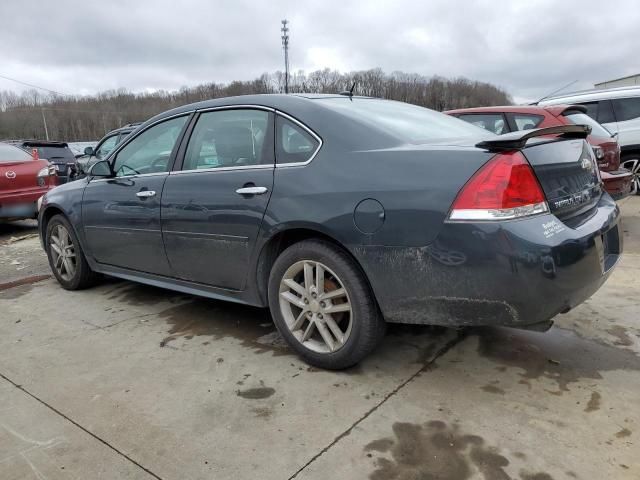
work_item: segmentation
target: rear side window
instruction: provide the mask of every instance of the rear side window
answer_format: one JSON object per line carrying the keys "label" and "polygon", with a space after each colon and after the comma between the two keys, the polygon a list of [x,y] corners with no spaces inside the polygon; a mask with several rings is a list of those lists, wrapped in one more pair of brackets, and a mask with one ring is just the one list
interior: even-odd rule
{"label": "rear side window", "polygon": [[544,120],[544,116],[540,115],[514,113],[510,114],[515,124],[518,131],[527,130],[533,129],[538,127],[542,122]]}
{"label": "rear side window", "polygon": [[278,164],[299,163],[303,163],[309,161],[314,155],[320,145],[320,141],[313,135],[303,127],[283,117],[278,115],[276,121],[276,155]]}
{"label": "rear side window", "polygon": [[23,161],[32,160],[32,156],[23,150],[19,148],[15,147],[11,145],[0,143],[0,163],[5,163],[17,161]]}
{"label": "rear side window", "polygon": [[617,121],[625,121],[634,119],[640,117],[640,97],[633,97],[635,98],[616,99],[612,100],[614,110]]}
{"label": "rear side window", "polygon": [[245,109],[236,110],[218,110],[202,113],[199,117],[189,141],[183,165],[183,170],[238,167],[273,163],[273,143],[268,138],[273,135],[273,130],[269,128],[270,123],[269,112],[263,110]]}
{"label": "rear side window", "polygon": [[593,119],[602,124],[615,122],[615,118],[613,114],[611,103],[608,99],[603,101],[583,103],[579,104],[587,108],[586,114]]}
{"label": "rear side window", "polygon": [[563,114],[572,124],[579,125],[586,125],[590,126],[592,130],[591,134],[597,137],[607,138],[611,137],[611,132],[610,132],[592,118],[586,114],[581,112],[573,112],[569,111]]}
{"label": "rear side window", "polygon": [[462,114],[457,117],[473,125],[474,125],[485,129],[499,135],[509,131],[504,116],[500,113],[495,114]]}

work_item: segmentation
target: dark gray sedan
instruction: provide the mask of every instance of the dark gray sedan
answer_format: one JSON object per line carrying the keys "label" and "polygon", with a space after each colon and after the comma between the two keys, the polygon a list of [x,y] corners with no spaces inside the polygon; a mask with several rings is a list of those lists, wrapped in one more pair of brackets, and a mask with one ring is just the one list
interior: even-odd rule
{"label": "dark gray sedan", "polygon": [[605,281],[620,256],[619,209],[602,187],[591,149],[585,141],[589,127],[565,126],[496,136],[460,120],[416,106],[378,99],[333,95],[263,95],[218,99],[185,106],[159,115],[146,122],[111,152],[107,159],[95,164],[86,178],[55,188],[44,197],[39,214],[41,236],[53,273],[65,289],[87,288],[100,273],[193,294],[270,308],[276,326],[291,346],[312,365],[336,369],[351,366],[370,353],[383,337],[386,322],[447,325],[494,325],[546,329],[555,315],[565,312],[591,296]]}

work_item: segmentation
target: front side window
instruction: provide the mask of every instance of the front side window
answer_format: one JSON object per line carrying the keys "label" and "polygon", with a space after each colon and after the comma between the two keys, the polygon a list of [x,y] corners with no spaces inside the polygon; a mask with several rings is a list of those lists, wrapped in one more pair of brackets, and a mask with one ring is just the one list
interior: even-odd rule
{"label": "front side window", "polygon": [[117,143],[118,135],[114,135],[107,138],[102,143],[97,149],[95,153],[95,157],[102,159],[106,158],[110,152],[114,149]]}
{"label": "front side window", "polygon": [[484,129],[490,131],[499,135],[508,132],[507,126],[503,116],[500,112],[496,114],[462,114],[457,117],[462,120]]}
{"label": "front side window", "polygon": [[634,119],[640,117],[640,97],[634,97],[632,98],[616,99],[612,100],[613,107],[615,112],[616,119],[619,121],[626,121]]}
{"label": "front side window", "polygon": [[170,167],[169,163],[172,152],[188,117],[187,115],[162,122],[144,131],[118,152],[113,166],[116,176],[122,176],[163,172],[168,171]]}
{"label": "front side window", "polygon": [[318,139],[301,126],[283,117],[278,116],[276,122],[276,155],[278,164],[297,163],[303,163],[309,161],[315,153],[318,148],[320,143]]}
{"label": "front side window", "polygon": [[264,110],[244,109],[236,110],[220,110],[205,112],[200,115],[191,135],[185,156],[183,170],[191,170],[248,166],[273,163],[273,142],[268,140],[273,134],[273,130],[269,128],[270,122],[270,113]]}
{"label": "front side window", "polygon": [[540,115],[513,113],[512,118],[518,131],[527,130],[533,129],[538,127],[542,122],[544,120],[544,116]]}

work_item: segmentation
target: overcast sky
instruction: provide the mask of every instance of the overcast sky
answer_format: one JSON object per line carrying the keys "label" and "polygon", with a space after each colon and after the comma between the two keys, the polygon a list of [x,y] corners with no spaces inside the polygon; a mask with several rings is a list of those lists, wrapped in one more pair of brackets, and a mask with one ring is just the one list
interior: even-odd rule
{"label": "overcast sky", "polygon": [[[525,1],[447,0],[381,1],[318,0],[313,2],[278,0],[132,0],[128,1],[0,0],[0,74],[67,94],[87,94],[110,89],[125,88],[136,91],[179,88],[214,81],[248,80],[283,68],[279,20],[290,19],[290,68],[309,71],[326,67],[346,71],[379,67],[388,72],[397,70],[450,77],[463,76],[500,85],[520,101],[535,99],[574,80],[579,80],[571,89],[592,87],[593,83],[640,72],[639,36],[640,6],[636,0],[531,0]],[[0,90],[20,91],[28,87],[0,78]]]}

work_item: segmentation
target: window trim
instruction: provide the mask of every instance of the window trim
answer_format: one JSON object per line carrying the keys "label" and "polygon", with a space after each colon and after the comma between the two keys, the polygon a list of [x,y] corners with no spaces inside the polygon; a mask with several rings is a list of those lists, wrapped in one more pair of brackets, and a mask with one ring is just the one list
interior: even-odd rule
{"label": "window trim", "polygon": [[[322,138],[307,126],[295,118],[279,110],[276,110],[276,115],[279,115],[288,120],[296,124],[302,128],[308,133],[315,138],[318,142],[318,146],[309,159],[303,162],[298,162],[278,163],[276,158],[275,168],[283,168],[290,167],[305,166],[311,163],[317,155],[323,145],[323,141]],[[276,148],[276,157],[277,155],[277,138],[275,144]],[[277,136],[277,129],[274,128],[275,135]]]}

